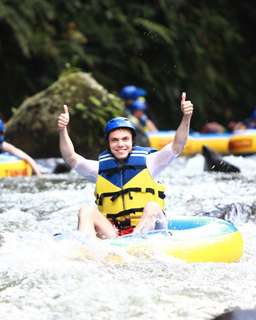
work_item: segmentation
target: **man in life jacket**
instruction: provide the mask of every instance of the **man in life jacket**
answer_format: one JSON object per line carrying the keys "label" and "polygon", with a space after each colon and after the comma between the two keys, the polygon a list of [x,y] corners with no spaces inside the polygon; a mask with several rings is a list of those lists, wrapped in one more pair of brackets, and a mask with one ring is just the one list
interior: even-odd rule
{"label": "man in life jacket", "polygon": [[20,149],[9,143],[5,141],[5,137],[4,133],[5,131],[5,127],[3,122],[1,118],[0,119],[0,153],[3,152],[7,152],[21,159],[27,161],[25,162],[29,163],[32,168],[34,173],[38,176],[41,176],[41,173],[39,168],[37,164],[34,159],[33,160],[30,156]]}
{"label": "man in life jacket", "polygon": [[64,104],[64,112],[58,116],[58,126],[60,141],[60,150],[64,159],[70,167],[89,181],[96,183],[95,195],[97,207],[93,206],[83,205],[79,212],[78,230],[89,236],[104,238],[112,238],[132,232],[146,232],[162,226],[166,221],[163,211],[164,207],[164,187],[155,180],[158,174],[162,171],[182,152],[188,137],[193,108],[192,102],[187,100],[185,91],[181,98],[181,109],[183,116],[172,143],[168,144],[158,151],[153,152],[152,148],[135,146],[136,131],[133,125],[127,118],[119,117],[112,119],[107,123],[104,131],[108,148],[100,154],[98,161],[86,159],[75,152],[74,147],[68,133],[67,127],[70,120],[69,116],[68,107]]}

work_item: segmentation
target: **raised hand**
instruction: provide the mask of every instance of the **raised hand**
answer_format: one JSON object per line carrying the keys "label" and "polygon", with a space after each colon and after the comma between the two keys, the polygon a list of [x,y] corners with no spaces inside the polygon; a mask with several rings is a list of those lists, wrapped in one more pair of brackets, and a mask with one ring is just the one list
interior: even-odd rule
{"label": "raised hand", "polygon": [[68,106],[66,105],[64,105],[64,112],[60,114],[58,118],[58,123],[57,121],[59,131],[62,131],[63,130],[68,126],[70,118],[69,115]]}
{"label": "raised hand", "polygon": [[193,113],[193,105],[190,100],[186,100],[186,92],[182,92],[181,99],[181,110],[184,116],[191,117]]}

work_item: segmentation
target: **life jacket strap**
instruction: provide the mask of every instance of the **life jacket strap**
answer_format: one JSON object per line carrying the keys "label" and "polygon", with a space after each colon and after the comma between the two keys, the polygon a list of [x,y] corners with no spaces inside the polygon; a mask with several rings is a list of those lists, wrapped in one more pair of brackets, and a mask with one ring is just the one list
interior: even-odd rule
{"label": "life jacket strap", "polygon": [[[113,192],[109,192],[103,193],[99,196],[97,193],[96,199],[96,203],[100,206],[101,206],[105,197],[111,197],[111,201],[115,201],[120,195],[122,195],[133,192],[143,192],[150,193],[154,195],[155,194],[155,190],[152,188],[145,188],[143,191],[143,188],[134,187],[132,188],[127,188],[119,191]],[[158,191],[158,196],[160,199],[164,199],[165,197],[165,193],[162,191]],[[129,197],[132,198],[132,196]]]}
{"label": "life jacket strap", "polygon": [[141,188],[135,187],[133,188],[127,188],[114,193],[113,194],[112,198],[111,196],[111,201],[115,201],[120,195],[122,195],[132,192],[141,192]]}
{"label": "life jacket strap", "polygon": [[141,192],[142,189],[140,188],[127,188],[122,190],[114,192],[107,192],[103,193],[99,196],[97,193],[96,198],[96,203],[100,206],[101,206],[105,197],[111,197],[111,201],[115,201],[120,195],[123,195],[127,193],[134,192]]}
{"label": "life jacket strap", "polygon": [[132,214],[135,214],[137,212],[141,212],[145,209],[142,207],[140,208],[135,208],[124,210],[116,214],[108,214],[105,216],[109,219],[113,220],[113,221],[120,217]]}

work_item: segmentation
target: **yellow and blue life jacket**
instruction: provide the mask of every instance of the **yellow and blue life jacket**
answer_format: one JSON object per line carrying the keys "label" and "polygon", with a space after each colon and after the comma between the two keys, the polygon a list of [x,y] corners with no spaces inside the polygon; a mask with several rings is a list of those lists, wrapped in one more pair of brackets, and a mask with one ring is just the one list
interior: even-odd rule
{"label": "yellow and blue life jacket", "polygon": [[141,216],[145,206],[150,201],[156,201],[163,210],[164,206],[164,200],[165,196],[164,191],[164,186],[153,179],[146,165],[146,156],[150,153],[155,151],[155,149],[135,146],[132,150],[127,159],[121,163],[115,159],[113,155],[109,151],[105,151],[99,155],[99,170],[96,185],[95,195],[96,197],[96,203],[99,209],[110,221],[116,225],[118,229],[123,229],[136,226]]}

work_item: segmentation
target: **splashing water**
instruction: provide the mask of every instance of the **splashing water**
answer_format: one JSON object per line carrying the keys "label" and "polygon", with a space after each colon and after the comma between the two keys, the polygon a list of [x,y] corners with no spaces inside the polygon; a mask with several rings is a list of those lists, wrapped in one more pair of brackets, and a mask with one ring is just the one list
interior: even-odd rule
{"label": "splashing water", "polygon": [[[76,241],[56,242],[52,235],[58,232],[70,232],[76,234],[77,214],[79,207],[85,202],[93,203],[94,186],[81,179],[73,172],[61,175],[47,175],[40,179],[36,178],[0,179],[0,318],[9,320],[23,318],[27,320],[86,319],[208,319],[226,309],[256,307],[255,271],[256,255],[256,234],[255,230],[256,196],[256,158],[227,157],[226,160],[241,168],[241,174],[235,175],[203,172],[203,158],[199,155],[190,159],[180,158],[162,175],[161,180],[168,186],[167,195],[167,215],[207,215],[221,217],[233,221],[242,233],[245,241],[245,252],[240,262],[228,264],[220,263],[186,263],[176,259],[164,257],[147,250],[131,256],[105,245],[98,241],[91,241],[84,252],[80,251]],[[112,260],[121,256],[121,260]]]}

